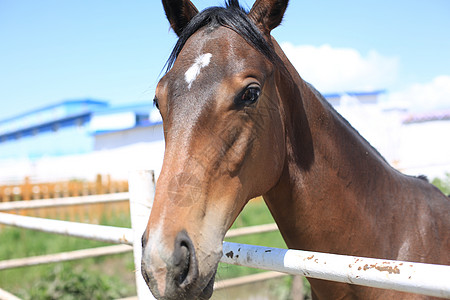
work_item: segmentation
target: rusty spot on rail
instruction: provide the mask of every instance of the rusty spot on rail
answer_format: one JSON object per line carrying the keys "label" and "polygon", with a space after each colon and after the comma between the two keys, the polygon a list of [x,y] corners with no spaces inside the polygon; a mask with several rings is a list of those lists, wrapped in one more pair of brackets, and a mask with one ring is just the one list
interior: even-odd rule
{"label": "rusty spot on rail", "polygon": [[125,243],[128,243],[128,241],[125,235],[124,235],[120,238],[119,239],[119,240]]}
{"label": "rusty spot on rail", "polygon": [[390,274],[400,274],[400,268],[399,270],[398,266],[393,266],[395,267],[385,265],[381,266],[374,264],[370,265],[366,264],[365,266],[364,264],[363,270],[365,271],[369,269],[375,269],[381,272],[387,272]]}

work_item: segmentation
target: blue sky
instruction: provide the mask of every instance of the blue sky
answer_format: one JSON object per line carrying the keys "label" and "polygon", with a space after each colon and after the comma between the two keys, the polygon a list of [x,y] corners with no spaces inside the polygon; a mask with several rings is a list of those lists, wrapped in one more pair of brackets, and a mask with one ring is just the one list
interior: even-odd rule
{"label": "blue sky", "polygon": [[[176,40],[175,34],[170,31],[160,1],[150,0],[129,1],[41,0],[0,0],[0,119],[67,99],[85,98],[102,99],[117,105],[152,100],[155,87],[164,64]],[[437,107],[450,107],[450,0],[371,1],[341,0],[291,1],[282,25],[273,31],[273,35],[283,46],[301,75],[315,85],[323,92],[354,91],[368,89],[386,89],[395,101],[412,101],[422,109]],[[215,5],[221,5],[223,1],[209,0],[192,1],[201,9]],[[250,7],[253,1],[241,1],[244,7]]]}

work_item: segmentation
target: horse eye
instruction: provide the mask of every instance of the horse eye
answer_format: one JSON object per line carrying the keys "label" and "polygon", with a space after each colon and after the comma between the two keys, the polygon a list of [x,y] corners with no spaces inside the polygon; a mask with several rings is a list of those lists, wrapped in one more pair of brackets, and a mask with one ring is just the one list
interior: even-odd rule
{"label": "horse eye", "polygon": [[246,105],[251,104],[257,101],[260,95],[261,91],[259,87],[258,87],[250,86],[252,87],[248,87],[241,95],[241,98],[239,102]]}
{"label": "horse eye", "polygon": [[159,111],[159,102],[156,96],[155,96],[153,100],[153,104]]}

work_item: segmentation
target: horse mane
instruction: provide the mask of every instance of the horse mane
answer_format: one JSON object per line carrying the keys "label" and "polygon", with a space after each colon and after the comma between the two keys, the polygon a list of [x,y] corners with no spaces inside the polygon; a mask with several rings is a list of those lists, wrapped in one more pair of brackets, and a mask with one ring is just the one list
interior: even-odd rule
{"label": "horse mane", "polygon": [[426,182],[429,182],[429,180],[427,176],[422,174],[420,175],[418,175],[417,178],[422,180]]}
{"label": "horse mane", "polygon": [[371,144],[366,138],[361,135],[357,129],[352,126],[346,118],[345,118],[338,112],[336,110],[328,101],[313,85],[308,82],[304,81],[307,85],[320,100],[328,109],[331,112],[335,115],[337,119],[341,121],[344,125],[352,131],[362,139],[363,143],[365,143],[374,153],[376,155],[382,160],[387,163],[389,163],[387,161],[381,153],[373,146]]}
{"label": "horse mane", "polygon": [[201,28],[208,27],[212,30],[221,26],[231,29],[241,36],[252,46],[270,61],[283,65],[282,61],[276,53],[271,44],[266,40],[261,32],[255,24],[248,18],[247,14],[248,12],[240,5],[238,0],[226,0],[225,7],[210,7],[197,14],[188,24],[183,30],[166,63],[166,73],[170,70],[182,49],[189,38]]}

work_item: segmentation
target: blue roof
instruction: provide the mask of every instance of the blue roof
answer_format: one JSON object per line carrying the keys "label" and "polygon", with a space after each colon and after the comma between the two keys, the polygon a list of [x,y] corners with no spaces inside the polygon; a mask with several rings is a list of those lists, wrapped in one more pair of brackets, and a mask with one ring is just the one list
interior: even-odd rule
{"label": "blue roof", "polygon": [[65,100],[49,105],[45,106],[35,109],[29,111],[18,115],[1,120],[0,119],[0,124],[6,122],[22,118],[26,116],[38,113],[44,111],[51,110],[58,107],[62,107],[70,105],[95,105],[108,106],[109,102],[107,101],[98,100],[90,99],[75,99],[73,100]]}
{"label": "blue roof", "polygon": [[363,92],[350,92],[334,93],[324,94],[322,95],[326,98],[336,98],[341,97],[345,95],[357,97],[360,96],[374,96],[386,93],[386,90],[375,90],[377,91]]}
{"label": "blue roof", "polygon": [[35,126],[31,126],[26,128],[22,128],[18,130],[4,133],[0,133],[0,143],[4,141],[13,140],[18,137],[22,137],[33,136],[37,132],[41,133],[53,131],[57,129],[68,127],[75,127],[79,125],[83,125],[89,121],[90,113],[81,113],[83,114],[73,115],[68,117],[45,123],[42,123]]}
{"label": "blue roof", "polygon": [[151,110],[153,106],[152,102],[148,101],[144,102],[137,103],[117,106],[112,106],[106,107],[100,110],[95,111],[95,115],[113,114],[114,113],[127,112],[131,111],[136,113],[139,114],[148,114],[150,110]]}
{"label": "blue roof", "polygon": [[89,114],[99,109],[102,109],[108,106],[109,102],[89,99],[83,99],[81,100],[68,100],[64,101],[37,109],[6,119],[0,121],[0,136],[7,134],[15,133],[44,125],[62,120],[80,117],[86,114]]}

